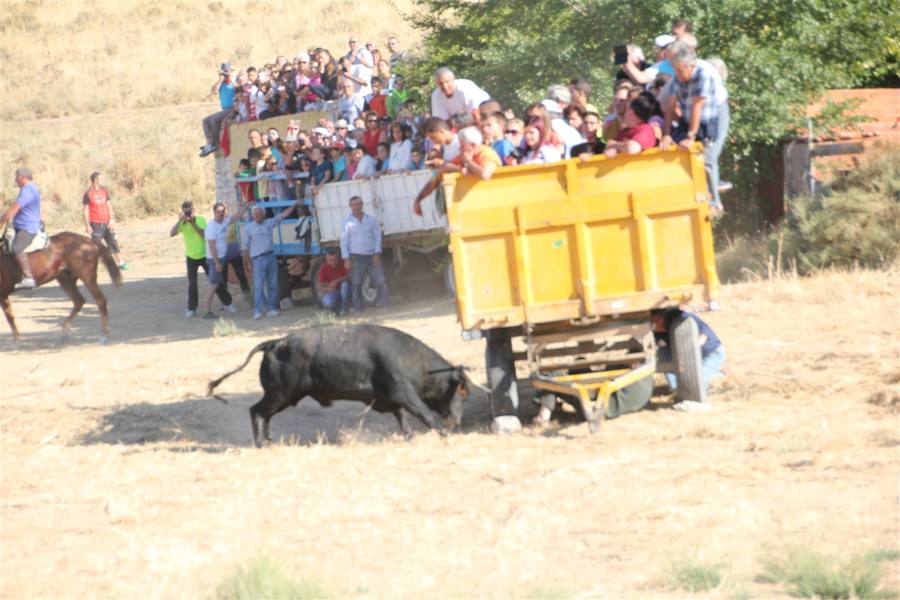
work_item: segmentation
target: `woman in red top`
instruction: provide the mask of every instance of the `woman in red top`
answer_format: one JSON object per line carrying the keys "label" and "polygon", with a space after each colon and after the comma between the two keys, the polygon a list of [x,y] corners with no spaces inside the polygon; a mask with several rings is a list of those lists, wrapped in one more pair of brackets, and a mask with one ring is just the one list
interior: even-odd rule
{"label": "woman in red top", "polygon": [[654,114],[654,107],[650,99],[643,95],[639,95],[629,103],[623,118],[624,129],[616,135],[615,140],[608,143],[603,153],[608,157],[613,157],[620,153],[636,154],[646,149],[655,147],[657,142],[653,127],[647,122]]}
{"label": "woman in red top", "polygon": [[384,130],[379,127],[378,116],[373,112],[368,112],[365,117],[365,128],[362,143],[363,146],[369,156],[376,156],[378,144],[386,141],[386,134]]}

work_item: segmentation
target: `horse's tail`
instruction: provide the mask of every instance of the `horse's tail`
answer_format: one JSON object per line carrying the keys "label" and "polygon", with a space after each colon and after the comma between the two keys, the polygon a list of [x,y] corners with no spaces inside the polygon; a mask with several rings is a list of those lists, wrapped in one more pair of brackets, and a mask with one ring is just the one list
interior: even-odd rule
{"label": "horse's tail", "polygon": [[121,271],[108,247],[104,244],[96,243],[99,249],[101,258],[109,273],[115,287],[120,287],[123,280]]}
{"label": "horse's tail", "polygon": [[216,387],[218,387],[224,380],[240,371],[247,366],[251,359],[257,352],[270,350],[281,340],[270,340],[259,344],[251,350],[246,359],[240,366],[217,379],[216,379],[208,383],[207,394],[225,403],[225,400],[219,396],[213,393]]}

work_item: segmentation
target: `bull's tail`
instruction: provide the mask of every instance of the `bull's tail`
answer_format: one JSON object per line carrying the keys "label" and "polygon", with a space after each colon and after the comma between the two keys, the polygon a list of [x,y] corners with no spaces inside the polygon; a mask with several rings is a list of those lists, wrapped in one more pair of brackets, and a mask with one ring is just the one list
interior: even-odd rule
{"label": "bull's tail", "polygon": [[270,340],[261,343],[252,349],[243,363],[239,367],[212,381],[208,385],[207,394],[223,402],[227,402],[223,398],[213,393],[216,387],[218,387],[224,380],[237,373],[247,366],[252,358],[257,352],[266,351],[274,347],[280,340]]}
{"label": "bull's tail", "polygon": [[104,244],[100,243],[96,243],[99,249],[100,256],[109,273],[115,287],[120,287],[122,283],[122,276],[121,271],[108,247]]}

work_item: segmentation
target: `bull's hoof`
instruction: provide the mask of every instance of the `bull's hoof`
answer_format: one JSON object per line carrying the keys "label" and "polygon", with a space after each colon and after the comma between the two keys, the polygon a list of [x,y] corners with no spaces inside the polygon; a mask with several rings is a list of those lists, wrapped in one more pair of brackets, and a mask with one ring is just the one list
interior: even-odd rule
{"label": "bull's hoof", "polygon": [[490,427],[491,432],[497,434],[508,434],[517,433],[522,430],[522,424],[518,417],[510,415],[495,417],[492,421]]}

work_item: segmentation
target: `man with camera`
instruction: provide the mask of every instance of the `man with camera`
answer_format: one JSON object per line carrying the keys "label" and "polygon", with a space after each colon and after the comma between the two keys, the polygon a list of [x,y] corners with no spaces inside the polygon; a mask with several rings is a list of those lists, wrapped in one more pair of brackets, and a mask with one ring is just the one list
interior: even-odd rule
{"label": "man with camera", "polygon": [[218,148],[223,121],[234,112],[234,102],[236,85],[231,79],[231,65],[224,62],[220,67],[219,77],[211,90],[211,94],[218,94],[221,110],[204,118],[202,123],[206,142],[201,148],[200,157],[204,157],[212,153]]}
{"label": "man with camera", "polygon": [[[191,201],[183,201],[178,220],[169,233],[171,237],[182,234],[185,248],[188,284],[188,303],[185,318],[195,317],[199,299],[198,294],[198,269],[202,268],[208,276],[209,272],[206,257],[206,246],[205,237],[206,219],[202,216],[195,215],[193,206]],[[232,299],[225,285],[215,285],[215,292],[224,306],[231,306]]]}

